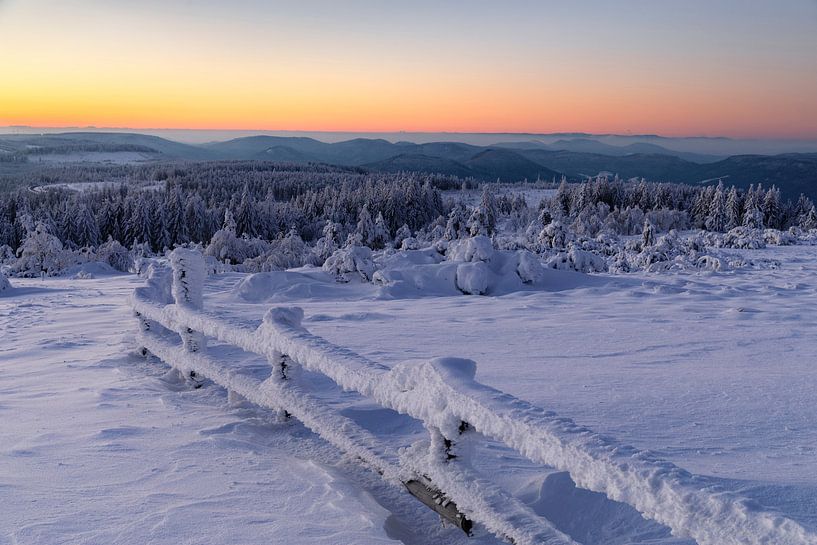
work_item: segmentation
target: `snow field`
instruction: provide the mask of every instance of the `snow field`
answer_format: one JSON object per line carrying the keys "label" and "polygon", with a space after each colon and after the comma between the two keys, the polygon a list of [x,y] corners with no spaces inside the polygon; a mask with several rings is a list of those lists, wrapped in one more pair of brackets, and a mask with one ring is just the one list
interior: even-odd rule
{"label": "snow field", "polygon": [[[474,381],[475,365],[467,360],[440,359],[421,364],[400,364],[386,374],[382,367],[310,334],[301,327],[302,311],[293,309],[273,309],[266,316],[257,336],[248,330],[234,327],[184,307],[155,308],[136,293],[133,303],[138,312],[170,328],[187,327],[269,357],[284,353],[308,369],[324,373],[345,389],[355,390],[387,407],[421,420],[432,429],[440,429],[445,437],[455,438],[460,422],[465,421],[483,434],[502,441],[532,460],[569,472],[577,485],[605,494],[612,499],[630,504],[644,515],[672,528],[676,535],[693,537],[702,545],[728,544],[817,543],[817,537],[792,520],[754,507],[738,496],[720,491],[713,493],[708,484],[668,462],[636,449],[599,436],[567,419],[557,417]],[[472,512],[476,520],[489,519],[485,513]],[[475,502],[458,500],[466,506]]]}
{"label": "snow field", "polygon": [[[271,303],[301,306],[305,315],[283,310],[270,317],[274,328],[297,328],[299,321],[326,344],[347,347],[334,355],[360,363],[363,374],[402,367],[406,374],[441,355],[454,354],[480,362],[474,378],[634,444],[646,463],[664,459],[696,472],[695,485],[715,495],[747,497],[731,515],[786,517],[811,532],[817,529],[816,457],[814,345],[815,248],[802,246],[732,251],[735,259],[777,261],[777,268],[649,275],[591,276],[555,291],[541,290],[494,297],[430,296],[408,290],[387,293],[374,284],[338,284],[312,270],[251,275],[231,273],[210,277],[204,289],[208,313],[231,326],[255,332]],[[0,501],[8,506],[0,515],[0,543],[186,543],[268,543],[271,534],[291,543],[363,543],[394,539],[413,544],[465,542],[458,531],[437,529],[433,514],[395,487],[377,487],[378,479],[346,462],[336,466],[337,452],[295,425],[281,427],[272,416],[246,408],[227,408],[227,394],[209,386],[193,391],[156,373],[156,366],[124,354],[133,346],[130,312],[125,296],[139,282],[99,271],[95,280],[14,280],[14,288],[0,299],[0,419]],[[576,542],[587,544],[691,544],[643,521],[625,505],[575,487],[567,473],[529,464],[473,431],[478,441],[463,435],[456,448],[477,442],[476,455],[447,465],[476,482],[486,477]],[[385,446],[396,447],[403,436],[421,440],[400,459],[429,468],[427,442],[384,413],[332,392],[334,408],[374,435]],[[205,352],[228,369],[252,377],[271,367],[266,357],[250,363],[215,341]],[[150,301],[170,301],[169,283],[155,281],[145,288]],[[619,465],[632,451],[618,447],[608,458]],[[622,444],[596,435],[602,448]],[[483,533],[470,542],[497,543]],[[291,510],[305,515],[295,525],[290,520]]]}
{"label": "snow field", "polygon": [[[296,423],[280,424],[273,414],[246,406],[230,407],[226,393],[215,388],[192,389],[165,375],[165,368],[133,354],[134,341],[127,295],[143,282],[121,274],[79,282],[68,279],[18,280],[12,293],[0,299],[0,501],[0,545],[84,544],[129,545],[134,543],[208,545],[290,543],[306,544],[465,543],[467,539],[459,530],[440,528],[436,516],[402,492],[393,489]],[[497,544],[496,540],[479,536],[470,542]]]}

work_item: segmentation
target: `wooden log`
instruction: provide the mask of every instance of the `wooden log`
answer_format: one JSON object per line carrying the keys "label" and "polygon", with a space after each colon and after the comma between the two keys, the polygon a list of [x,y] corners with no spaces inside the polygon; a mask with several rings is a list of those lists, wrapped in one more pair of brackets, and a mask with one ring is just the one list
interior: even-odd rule
{"label": "wooden log", "polygon": [[423,482],[417,479],[412,479],[403,483],[407,490],[415,497],[442,517],[456,526],[470,536],[473,525],[472,521],[460,513],[455,503],[446,498],[445,494],[431,485]]}

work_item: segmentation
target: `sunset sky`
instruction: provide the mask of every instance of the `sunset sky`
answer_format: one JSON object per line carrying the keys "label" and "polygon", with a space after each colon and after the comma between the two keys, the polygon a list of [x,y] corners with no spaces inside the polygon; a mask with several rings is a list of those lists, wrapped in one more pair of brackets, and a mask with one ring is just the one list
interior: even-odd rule
{"label": "sunset sky", "polygon": [[555,1],[541,0],[471,1],[307,0],[287,1],[237,0],[0,0],[0,125],[287,130],[520,132],[568,131],[805,138],[817,138],[817,0],[725,0]]}

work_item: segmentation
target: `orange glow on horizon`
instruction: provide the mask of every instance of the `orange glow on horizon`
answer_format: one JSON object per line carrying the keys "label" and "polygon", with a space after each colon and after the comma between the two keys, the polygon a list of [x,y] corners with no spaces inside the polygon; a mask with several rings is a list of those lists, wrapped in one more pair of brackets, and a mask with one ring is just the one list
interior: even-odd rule
{"label": "orange glow on horizon", "polygon": [[[514,0],[533,14],[523,20],[511,6],[476,9],[466,14],[442,3],[427,17],[419,10],[373,3],[361,12],[383,20],[367,21],[322,0],[304,0],[304,4],[276,11],[255,2],[237,1],[235,6],[203,1],[200,10],[188,10],[172,0],[131,4],[98,0],[2,0],[0,7],[0,50],[11,53],[0,56],[0,126],[162,128],[271,131],[548,133],[569,132],[703,136],[817,138],[817,57],[804,51],[817,42],[817,32],[798,11],[783,21],[787,33],[767,36],[750,25],[730,29],[731,34],[700,31],[696,25],[704,24],[684,2],[657,7],[648,25],[665,25],[662,30],[636,25],[638,40],[616,29],[607,18],[617,15],[598,10],[585,13],[577,7],[556,15],[569,22],[577,9],[580,24],[594,24],[592,36],[571,31],[550,10]],[[714,30],[735,19],[731,11],[710,22]],[[309,8],[319,4],[333,15],[320,20]],[[678,17],[690,17],[688,35],[678,32]],[[758,11],[756,25],[767,24],[768,13]],[[474,28],[453,24],[466,16]]]}

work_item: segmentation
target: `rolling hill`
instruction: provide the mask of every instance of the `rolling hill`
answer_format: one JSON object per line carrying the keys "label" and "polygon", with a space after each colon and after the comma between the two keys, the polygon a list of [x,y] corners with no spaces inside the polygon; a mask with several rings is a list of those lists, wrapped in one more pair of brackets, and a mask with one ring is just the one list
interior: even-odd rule
{"label": "rolling hill", "polygon": [[648,180],[697,184],[723,182],[745,188],[751,184],[778,185],[785,197],[796,198],[801,192],[817,200],[817,153],[790,153],[778,155],[736,155],[719,159],[713,156],[674,151],[652,142],[633,142],[619,146],[577,135],[548,143],[532,140],[482,146],[450,141],[424,143],[400,142],[393,143],[383,139],[358,138],[333,143],[329,143],[306,137],[276,136],[252,136],[200,145],[185,144],[155,136],[132,133],[71,132],[42,135],[0,135],[0,167],[7,173],[12,172],[28,158],[50,153],[52,162],[60,156],[85,152],[103,152],[104,157],[118,154],[136,156],[139,161],[164,161],[251,160],[298,163],[324,163],[386,172],[407,171],[437,173],[490,181],[550,180],[564,175],[574,181],[608,172],[625,179],[642,177]]}

